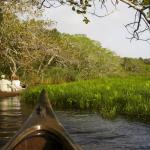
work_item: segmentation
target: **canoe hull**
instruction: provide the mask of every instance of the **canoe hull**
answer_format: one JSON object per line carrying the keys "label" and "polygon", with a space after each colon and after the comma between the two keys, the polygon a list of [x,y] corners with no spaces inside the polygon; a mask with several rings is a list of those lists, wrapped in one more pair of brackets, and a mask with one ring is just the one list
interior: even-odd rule
{"label": "canoe hull", "polygon": [[11,97],[19,96],[20,95],[22,91],[8,92],[0,91],[0,98],[4,98]]}
{"label": "canoe hull", "polygon": [[45,91],[42,91],[40,95],[39,102],[35,108],[33,112],[17,134],[4,146],[2,150],[81,150],[77,144],[72,140],[61,124],[58,120],[53,110]]}
{"label": "canoe hull", "polygon": [[59,150],[63,149],[62,145],[59,141],[57,137],[54,137],[56,136],[51,134],[51,133],[44,132],[46,133],[40,131],[40,133],[39,131],[37,135],[37,133],[33,135],[31,135],[22,141],[17,145],[16,146],[14,149],[17,150],[29,150],[27,149],[38,150],[36,149],[41,150],[45,149],[52,150],[50,149],[55,150]]}

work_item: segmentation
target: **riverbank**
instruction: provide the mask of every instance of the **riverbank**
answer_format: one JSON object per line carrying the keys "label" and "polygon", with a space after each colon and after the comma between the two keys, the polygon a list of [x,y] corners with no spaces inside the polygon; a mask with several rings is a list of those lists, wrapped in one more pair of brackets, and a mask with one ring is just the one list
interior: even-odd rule
{"label": "riverbank", "polygon": [[52,104],[58,107],[78,109],[82,109],[96,111],[100,113],[103,117],[108,118],[113,118],[119,115],[127,116],[135,118],[146,121],[150,121],[150,79],[141,77],[119,78],[112,77],[110,78],[104,78],[92,80],[81,81],[69,83],[60,84],[56,85],[42,85],[30,88],[23,93],[23,99],[28,102],[32,102],[32,103],[36,102],[38,96],[40,92],[44,87],[48,93],[48,95],[52,102]]}

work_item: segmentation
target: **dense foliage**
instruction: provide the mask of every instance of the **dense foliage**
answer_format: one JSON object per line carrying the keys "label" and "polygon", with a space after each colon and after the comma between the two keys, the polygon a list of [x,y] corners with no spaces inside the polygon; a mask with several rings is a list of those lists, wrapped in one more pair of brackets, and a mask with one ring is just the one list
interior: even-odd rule
{"label": "dense foliage", "polygon": [[38,96],[40,92],[44,87],[48,93],[48,95],[54,106],[68,108],[79,109],[84,109],[93,110],[101,113],[105,117],[112,118],[118,115],[122,115],[130,117],[137,118],[144,121],[150,121],[150,84],[150,78],[134,77],[122,78],[118,78],[110,77],[108,78],[104,78],[93,80],[75,82],[71,83],[67,83],[56,85],[45,85],[37,87],[33,87],[29,89],[25,92],[23,96],[27,102],[36,102]]}
{"label": "dense foliage", "polygon": [[27,19],[23,20],[19,19],[17,15],[10,9],[3,9],[3,19],[1,23],[0,30],[0,52],[0,66],[1,74],[6,74],[9,76],[13,73],[19,74],[21,78],[27,82],[30,81],[30,84],[35,83],[39,83],[43,82],[48,83],[58,83],[68,81],[73,81],[83,79],[87,79],[96,78],[107,75],[112,76],[114,75],[121,76],[129,74],[136,74],[149,75],[150,65],[147,60],[141,59],[121,58],[109,50],[105,48],[103,48],[99,42],[90,39],[84,35],[76,35],[62,34],[52,27],[54,26],[54,22],[50,20],[46,21],[34,19]]}
{"label": "dense foliage", "polygon": [[110,51],[104,48],[97,42],[91,40],[84,35],[73,35],[63,34],[59,33],[56,29],[48,29],[53,25],[53,21],[34,20],[36,19],[24,20],[19,20],[15,14],[11,14],[11,12],[7,11],[3,14],[4,19],[1,24],[0,29],[1,36],[0,55],[1,60],[0,65],[1,72],[9,75],[14,72],[19,74],[23,78],[33,77],[35,81],[47,79],[49,83],[52,80],[58,82],[59,80],[70,81],[78,79],[85,79],[89,78],[102,76],[104,74],[115,74],[121,70],[120,61],[120,57],[116,56]]}

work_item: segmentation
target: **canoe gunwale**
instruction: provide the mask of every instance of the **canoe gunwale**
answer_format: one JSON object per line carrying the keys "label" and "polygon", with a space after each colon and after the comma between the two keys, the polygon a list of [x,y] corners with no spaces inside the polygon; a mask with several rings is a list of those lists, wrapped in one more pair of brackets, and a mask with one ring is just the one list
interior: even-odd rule
{"label": "canoe gunwale", "polygon": [[72,141],[70,143],[70,138],[67,138],[69,137],[64,134],[64,133],[54,129],[55,128],[50,128],[39,126],[41,125],[37,125],[35,126],[34,126],[30,128],[29,128],[24,131],[18,136],[18,134],[15,138],[14,136],[15,140],[15,142],[14,140],[12,144],[11,142],[8,146],[7,144],[7,147],[12,147],[9,149],[13,149],[20,143],[24,140],[32,136],[39,136],[44,135],[44,132],[47,133],[51,134],[59,138],[59,140],[60,140],[66,143],[67,144],[71,145],[70,146],[75,148],[76,149],[76,147],[73,147],[75,146],[71,143]]}

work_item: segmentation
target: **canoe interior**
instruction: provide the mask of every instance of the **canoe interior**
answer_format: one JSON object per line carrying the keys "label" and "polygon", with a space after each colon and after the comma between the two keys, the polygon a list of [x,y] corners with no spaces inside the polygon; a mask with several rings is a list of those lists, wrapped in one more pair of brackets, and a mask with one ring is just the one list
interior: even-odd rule
{"label": "canoe interior", "polygon": [[58,136],[57,136],[52,133],[45,131],[39,131],[35,133],[30,135],[18,143],[13,150],[69,150],[71,149],[67,147],[67,143],[66,146],[63,142],[63,145],[61,139],[60,140]]}

